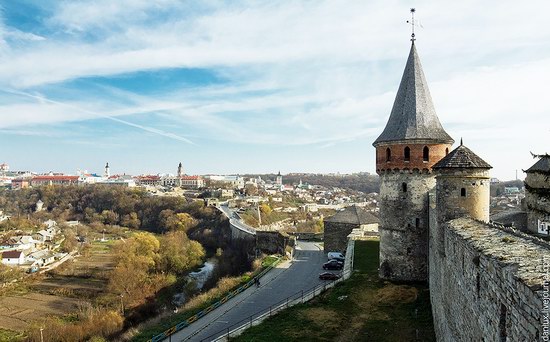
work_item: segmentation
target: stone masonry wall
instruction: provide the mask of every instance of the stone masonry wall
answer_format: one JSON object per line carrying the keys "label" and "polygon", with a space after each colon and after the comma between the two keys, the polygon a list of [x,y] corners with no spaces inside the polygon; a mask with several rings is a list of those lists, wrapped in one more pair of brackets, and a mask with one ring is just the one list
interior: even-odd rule
{"label": "stone masonry wall", "polygon": [[[545,275],[543,263],[543,258],[550,260],[550,244],[506,228],[494,226],[467,218],[459,218],[444,224],[445,234],[441,247],[439,240],[433,238],[432,231],[437,228],[435,224],[430,226],[430,248],[429,283],[436,336],[438,341],[537,341],[542,337],[541,312],[543,307],[541,290]],[[433,209],[429,213],[434,216]],[[445,252],[440,252],[439,247]]]}
{"label": "stone masonry wall", "polygon": [[[428,191],[435,186],[435,178],[433,174],[425,172],[388,172],[381,174],[380,203],[380,223],[379,227],[380,239],[380,276],[386,279],[408,281],[427,281],[428,237]],[[403,192],[403,183],[406,183],[407,191]]]}
{"label": "stone masonry wall", "polygon": [[293,246],[291,239],[288,234],[275,231],[256,231],[256,249],[264,253],[271,254],[276,254],[285,255],[287,246]]}
{"label": "stone masonry wall", "polygon": [[344,253],[346,251],[348,242],[348,236],[354,228],[359,228],[359,225],[345,223],[329,222],[325,222],[324,231],[324,248],[325,252],[330,252],[335,251]]}

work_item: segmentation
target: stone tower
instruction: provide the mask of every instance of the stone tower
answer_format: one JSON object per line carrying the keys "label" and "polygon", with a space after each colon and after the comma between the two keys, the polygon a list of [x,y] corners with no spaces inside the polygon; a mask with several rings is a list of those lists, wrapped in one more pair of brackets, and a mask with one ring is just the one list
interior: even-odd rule
{"label": "stone tower", "polygon": [[432,244],[432,250],[437,250],[443,257],[445,254],[445,248],[444,244],[446,227],[444,223],[453,219],[467,216],[485,222],[489,222],[490,190],[490,178],[489,171],[492,167],[464,145],[462,143],[432,167],[436,176],[435,200],[431,203],[436,207],[431,218],[431,224],[430,244]]}
{"label": "stone tower", "polygon": [[177,169],[177,177],[180,178],[183,176],[183,170],[182,163],[180,162]]}
{"label": "stone tower", "polygon": [[455,218],[466,216],[486,222],[489,222],[490,189],[490,178],[489,171],[492,167],[464,145],[460,145],[432,167],[436,176],[436,205],[438,214],[437,223],[440,224]]}
{"label": "stone tower", "polygon": [[390,116],[385,129],[372,145],[376,148],[376,169],[381,178],[380,193],[380,276],[386,279],[406,281],[427,281],[428,244],[428,192],[435,187],[435,177],[432,173],[432,166],[447,154],[454,141],[445,131],[441,125],[435,111],[417,51],[413,40],[407,62]]}
{"label": "stone tower", "polygon": [[544,155],[534,155],[539,159],[535,164],[525,171],[526,173],[525,183],[526,193],[525,201],[527,212],[527,229],[534,233],[546,235],[550,235],[550,155],[546,154]]}
{"label": "stone tower", "polygon": [[104,178],[109,178],[110,176],[110,170],[108,162],[107,162],[105,166],[104,173]]}
{"label": "stone tower", "polygon": [[280,172],[281,171],[279,171],[276,177],[276,183],[277,185],[281,185],[283,184],[282,180],[282,176]]}

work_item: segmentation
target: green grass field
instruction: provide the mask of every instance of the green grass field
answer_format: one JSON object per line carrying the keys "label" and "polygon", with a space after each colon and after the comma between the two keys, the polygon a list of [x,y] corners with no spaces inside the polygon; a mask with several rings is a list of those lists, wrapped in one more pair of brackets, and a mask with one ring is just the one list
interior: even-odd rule
{"label": "green grass field", "polygon": [[324,293],[308,303],[295,306],[280,313],[257,326],[249,329],[242,335],[231,340],[241,342],[264,341],[406,341],[435,341],[428,288],[423,285],[396,284],[380,280],[377,273],[379,246],[379,241],[356,241],[354,265],[355,271],[349,279]]}

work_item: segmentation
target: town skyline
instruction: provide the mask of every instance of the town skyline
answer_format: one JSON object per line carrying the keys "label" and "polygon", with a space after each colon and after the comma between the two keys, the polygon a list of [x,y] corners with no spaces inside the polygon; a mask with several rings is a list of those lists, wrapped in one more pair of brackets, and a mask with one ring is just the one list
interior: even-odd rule
{"label": "town skyline", "polygon": [[[186,174],[231,174],[291,172],[328,173],[375,172],[375,151],[372,144],[388,119],[410,46],[410,29],[407,25],[409,3],[401,2],[344,5],[338,2],[324,2],[250,6],[246,3],[190,5],[168,0],[161,3],[132,1],[113,4],[107,1],[81,3],[1,4],[0,27],[0,81],[0,128],[1,162],[7,162],[13,170],[75,173],[77,169],[99,172],[108,160],[114,173],[174,173],[178,162],[183,162]],[[548,5],[541,1],[519,8],[510,1],[485,4],[492,11],[479,11],[475,2],[466,2],[451,9],[431,1],[418,4],[417,18],[424,28],[418,28],[416,43],[439,119],[458,147],[460,139],[493,166],[490,176],[505,180],[525,177],[522,171],[534,163],[529,151],[540,155],[549,144],[548,109],[544,94],[546,78],[550,75],[550,32],[544,14]]]}

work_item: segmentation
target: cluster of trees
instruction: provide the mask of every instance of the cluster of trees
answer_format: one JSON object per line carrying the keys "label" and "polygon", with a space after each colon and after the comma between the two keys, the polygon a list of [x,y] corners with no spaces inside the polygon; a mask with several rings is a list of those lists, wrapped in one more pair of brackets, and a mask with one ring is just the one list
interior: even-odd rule
{"label": "cluster of trees", "polygon": [[[237,246],[232,244],[227,220],[215,209],[204,206],[203,202],[191,202],[182,197],[168,197],[152,196],[140,189],[91,185],[87,186],[48,186],[11,191],[0,189],[0,208],[13,218],[0,224],[0,230],[18,228],[24,229],[41,227],[41,223],[50,218],[56,220],[63,230],[64,240],[61,247],[67,252],[82,245],[81,253],[85,256],[87,243],[80,244],[84,237],[91,241],[92,236],[97,237],[104,232],[108,235],[122,237],[114,246],[115,266],[108,274],[107,290],[99,300],[107,311],[121,312],[121,305],[125,308],[124,324],[129,326],[155,314],[171,300],[171,294],[186,289],[185,274],[202,263],[207,256],[217,258],[217,266],[212,277],[205,284],[204,290],[214,287],[219,278],[238,275],[250,270],[254,248],[253,243],[245,243]],[[66,227],[62,222],[78,219],[83,225],[76,227]],[[82,320],[77,324],[64,324],[62,329],[73,329],[89,321]],[[43,211],[35,212],[36,204],[39,199],[44,202]],[[141,230],[129,235],[120,226]],[[0,276],[4,279],[17,276],[0,270]]]}
{"label": "cluster of trees", "polygon": [[190,270],[201,264],[205,255],[205,251],[199,242],[190,240],[183,231],[172,231],[158,238],[152,234],[144,232],[137,233],[127,240],[119,241],[114,248],[116,265],[109,276],[109,292],[120,295],[124,304],[131,308],[143,304],[147,298],[152,296],[161,289],[175,283],[178,276],[186,273]]}
{"label": "cluster of trees", "polygon": [[[15,217],[23,217],[42,221],[49,218],[53,218],[57,220],[78,220],[87,224],[98,223],[109,225],[117,225],[159,233],[175,230],[187,230],[195,224],[197,219],[214,215],[200,202],[188,202],[184,197],[171,197],[151,196],[142,189],[134,189],[96,185],[88,186],[47,186],[16,191],[0,190],[0,208]],[[39,199],[44,202],[44,211],[35,213],[36,204]]]}

